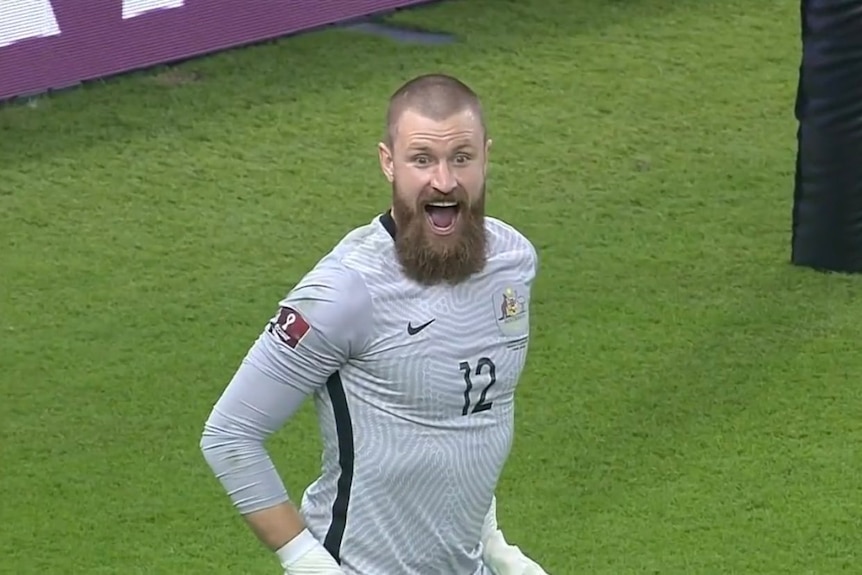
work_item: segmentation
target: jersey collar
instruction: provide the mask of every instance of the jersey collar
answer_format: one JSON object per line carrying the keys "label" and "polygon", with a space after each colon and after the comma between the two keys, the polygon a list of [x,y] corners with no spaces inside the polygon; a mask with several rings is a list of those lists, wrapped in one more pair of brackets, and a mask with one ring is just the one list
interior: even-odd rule
{"label": "jersey collar", "polygon": [[394,219],[391,214],[391,210],[392,209],[388,210],[379,217],[379,221],[390,236],[394,241],[396,237],[397,229]]}

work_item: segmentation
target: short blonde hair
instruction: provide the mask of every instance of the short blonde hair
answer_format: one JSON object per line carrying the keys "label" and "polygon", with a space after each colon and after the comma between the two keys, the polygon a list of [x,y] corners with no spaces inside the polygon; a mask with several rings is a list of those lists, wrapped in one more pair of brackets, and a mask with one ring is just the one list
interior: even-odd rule
{"label": "short blonde hair", "polygon": [[388,146],[392,147],[399,119],[405,111],[410,110],[433,120],[443,120],[465,110],[472,110],[480,120],[484,135],[486,128],[480,100],[476,93],[462,81],[452,76],[444,74],[426,74],[412,78],[395,91],[390,98],[387,112],[386,131],[385,138]]}

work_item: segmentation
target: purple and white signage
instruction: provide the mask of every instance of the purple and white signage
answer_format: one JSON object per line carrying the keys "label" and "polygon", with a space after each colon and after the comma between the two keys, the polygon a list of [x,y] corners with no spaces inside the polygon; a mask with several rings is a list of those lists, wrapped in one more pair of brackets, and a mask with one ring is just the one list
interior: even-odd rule
{"label": "purple and white signage", "polygon": [[381,12],[423,3],[429,0],[0,0],[0,100],[67,87],[84,81],[263,40]]}

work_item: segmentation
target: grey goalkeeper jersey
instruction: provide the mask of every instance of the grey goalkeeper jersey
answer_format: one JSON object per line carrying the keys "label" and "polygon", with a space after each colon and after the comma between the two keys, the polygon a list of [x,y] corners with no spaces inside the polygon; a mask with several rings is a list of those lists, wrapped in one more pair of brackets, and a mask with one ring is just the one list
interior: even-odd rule
{"label": "grey goalkeeper jersey", "polygon": [[306,489],[299,509],[311,532],[341,564],[346,575],[483,575],[490,572],[482,565],[481,529],[513,441],[514,393],[528,353],[530,292],[537,269],[537,254],[531,243],[514,228],[494,218],[486,218],[489,253],[486,269],[460,285],[427,287],[414,282],[402,274],[394,251],[394,223],[387,213],[347,234],[284,298],[211,413],[200,444],[206,459],[241,513],[256,511],[287,500],[288,495],[264,447],[264,440],[284,424],[308,396],[313,396],[323,442],[322,470],[318,479]]}

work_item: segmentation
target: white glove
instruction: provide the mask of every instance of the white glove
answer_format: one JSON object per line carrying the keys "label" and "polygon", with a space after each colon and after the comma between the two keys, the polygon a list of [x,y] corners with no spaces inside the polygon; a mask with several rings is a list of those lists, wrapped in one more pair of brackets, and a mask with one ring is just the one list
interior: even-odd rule
{"label": "white glove", "polygon": [[540,565],[522,553],[518,546],[508,544],[503,534],[498,527],[496,517],[496,498],[493,498],[491,506],[485,520],[482,531],[483,560],[495,575],[548,575]]}
{"label": "white glove", "polygon": [[320,544],[308,530],[304,530],[285,545],[276,551],[282,566],[285,575],[344,575],[343,571],[338,564],[325,548]]}

